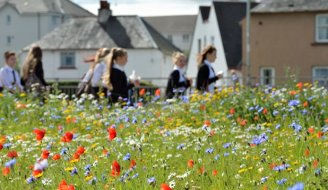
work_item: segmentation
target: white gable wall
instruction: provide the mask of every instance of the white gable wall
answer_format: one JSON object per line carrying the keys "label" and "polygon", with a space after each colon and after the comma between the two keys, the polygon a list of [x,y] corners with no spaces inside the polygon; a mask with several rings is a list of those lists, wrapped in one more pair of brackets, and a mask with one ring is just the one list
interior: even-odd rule
{"label": "white gable wall", "polygon": [[[192,41],[192,44],[189,57],[187,71],[187,76],[189,77],[196,78],[198,70],[197,64],[198,66],[197,59],[197,54],[201,53],[201,52],[206,45],[214,45],[217,50],[217,58],[213,65],[215,72],[217,72],[221,70],[225,72],[225,76],[228,72],[228,68],[227,65],[220,32],[214,8],[212,4],[210,11],[208,22],[203,23],[202,17],[200,12],[198,13],[196,23],[195,29]],[[225,82],[219,80],[215,85],[221,85]],[[201,41],[201,49],[199,53],[199,38]],[[214,37],[214,41],[210,40]],[[204,39],[204,38],[206,38],[206,44]],[[195,79],[194,84],[195,86]]]}
{"label": "white gable wall", "polygon": [[[18,53],[25,47],[38,40],[45,35],[51,31],[62,23],[62,15],[57,13],[39,14],[19,14],[13,6],[9,5],[6,5],[0,9],[0,50],[1,58],[5,51],[12,50]],[[7,16],[9,15],[11,19],[10,23],[7,23]],[[6,42],[8,37],[12,38],[11,39],[11,43]],[[0,61],[0,67],[4,66],[4,61]],[[55,23],[53,22],[52,17],[54,16],[57,18]]]}

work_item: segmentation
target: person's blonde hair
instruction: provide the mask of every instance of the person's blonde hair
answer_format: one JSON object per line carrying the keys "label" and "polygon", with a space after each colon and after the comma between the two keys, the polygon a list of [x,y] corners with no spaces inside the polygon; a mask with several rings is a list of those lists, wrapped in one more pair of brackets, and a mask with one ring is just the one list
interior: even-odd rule
{"label": "person's blonde hair", "polygon": [[202,53],[198,55],[198,69],[199,69],[201,65],[204,61],[206,58],[206,56],[209,52],[210,54],[212,53],[217,50],[216,49],[214,46],[208,45],[210,46],[206,46],[203,50]]}
{"label": "person's blonde hair", "polygon": [[[28,53],[25,61],[23,67],[23,77],[22,75],[23,80],[26,80],[29,74],[30,73],[34,71],[36,66],[38,62],[42,60],[42,51],[40,47],[38,45],[34,44],[33,44],[30,49]],[[42,68],[42,65],[41,66]]]}
{"label": "person's blonde hair", "polygon": [[108,48],[100,48],[97,52],[97,53],[94,58],[93,62],[89,69],[91,72],[92,74],[97,64],[102,63],[100,62],[105,61],[106,56],[110,54],[110,49]]}
{"label": "person's blonde hair", "polygon": [[4,53],[4,57],[6,61],[12,56],[16,56],[15,52],[11,51],[7,51]]}
{"label": "person's blonde hair", "polygon": [[107,65],[107,71],[103,78],[103,83],[107,86],[109,90],[112,90],[113,88],[110,78],[111,73],[114,63],[115,60],[116,62],[117,57],[122,57],[126,55],[127,55],[127,51],[125,49],[117,47],[113,47],[115,48],[112,48],[107,60],[106,59]]}
{"label": "person's blonde hair", "polygon": [[185,57],[185,55],[183,53],[179,52],[174,52],[172,56],[173,63],[176,64],[179,60],[181,57]]}

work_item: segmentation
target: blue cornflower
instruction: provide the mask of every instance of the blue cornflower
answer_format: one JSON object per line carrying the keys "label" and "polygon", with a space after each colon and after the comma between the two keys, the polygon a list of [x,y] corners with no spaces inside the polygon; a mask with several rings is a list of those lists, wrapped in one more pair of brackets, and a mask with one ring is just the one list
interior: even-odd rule
{"label": "blue cornflower", "polygon": [[76,174],[78,174],[78,171],[76,167],[73,167],[75,168],[71,171],[71,175],[74,176]]}
{"label": "blue cornflower", "polygon": [[83,170],[90,170],[91,166],[91,164],[89,164],[83,168],[85,169]]}
{"label": "blue cornflower", "polygon": [[33,182],[35,178],[34,177],[33,175],[30,175],[30,177],[26,179],[26,182],[29,184]]}
{"label": "blue cornflower", "polygon": [[299,183],[295,184],[293,187],[288,187],[288,190],[303,190],[304,188],[304,183]]}
{"label": "blue cornflower", "polygon": [[136,173],[136,174],[131,177],[134,178],[135,178],[139,176],[139,173]]}
{"label": "blue cornflower", "polygon": [[179,145],[178,144],[177,149],[182,149],[182,147],[186,144],[183,143]]}
{"label": "blue cornflower", "polygon": [[150,177],[152,178],[147,179],[147,183],[152,184],[156,183],[155,177]]}
{"label": "blue cornflower", "polygon": [[127,153],[123,158],[124,161],[129,160],[130,160],[130,158],[131,154],[129,153]]}
{"label": "blue cornflower", "polygon": [[265,177],[261,178],[261,181],[263,182],[267,181],[268,177]]}
{"label": "blue cornflower", "polygon": [[280,185],[284,184],[287,180],[288,179],[284,178],[282,179],[277,181],[278,184]]}
{"label": "blue cornflower", "polygon": [[276,111],[273,111],[273,115],[276,116],[278,115],[278,111],[274,110]]}
{"label": "blue cornflower", "polygon": [[130,123],[134,124],[137,124],[137,118],[133,118],[132,122]]}
{"label": "blue cornflower", "polygon": [[9,143],[7,143],[3,145],[4,148],[8,148],[13,144]]}
{"label": "blue cornflower", "polygon": [[118,140],[115,142],[120,143],[122,142],[122,139],[116,139]]}
{"label": "blue cornflower", "polygon": [[223,148],[226,148],[231,147],[232,144],[231,143],[227,143],[223,145]]}
{"label": "blue cornflower", "polygon": [[67,148],[64,147],[64,149],[63,147],[60,153],[60,155],[62,155],[66,153],[67,149]]}
{"label": "blue cornflower", "polygon": [[16,163],[16,159],[11,159],[11,160],[6,162],[4,165],[6,167],[8,167],[14,165]]}
{"label": "blue cornflower", "polygon": [[214,148],[209,148],[205,150],[205,153],[211,153],[212,154],[214,150]]}
{"label": "blue cornflower", "polygon": [[293,107],[297,106],[300,102],[299,100],[290,100],[288,103],[289,106],[293,106]]}
{"label": "blue cornflower", "polygon": [[227,151],[225,154],[224,152],[224,156],[228,156],[229,154]]}
{"label": "blue cornflower", "polygon": [[320,175],[322,170],[320,168],[316,170],[315,169],[315,174]]}
{"label": "blue cornflower", "polygon": [[105,181],[106,179],[106,178],[105,174],[102,174],[102,180]]}
{"label": "blue cornflower", "polygon": [[86,176],[88,176],[90,174],[90,170],[85,170],[87,171],[83,174]]}
{"label": "blue cornflower", "polygon": [[99,181],[96,179],[98,178],[94,177],[90,180],[89,179],[89,184],[93,184]]}
{"label": "blue cornflower", "polygon": [[220,156],[219,154],[215,156],[215,160],[217,160],[221,157]]}

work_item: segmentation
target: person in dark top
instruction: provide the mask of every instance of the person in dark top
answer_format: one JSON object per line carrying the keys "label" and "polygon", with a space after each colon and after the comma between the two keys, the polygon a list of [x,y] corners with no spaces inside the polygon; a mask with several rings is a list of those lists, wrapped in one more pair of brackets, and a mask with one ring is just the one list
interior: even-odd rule
{"label": "person in dark top", "polygon": [[219,74],[215,75],[215,72],[211,64],[215,61],[216,57],[216,48],[212,46],[206,46],[202,52],[199,56],[198,63],[198,68],[199,68],[197,76],[196,86],[197,90],[201,91],[205,91],[210,93],[214,93],[215,91],[215,82],[221,78],[223,77],[222,73],[217,73]]}
{"label": "person in dark top", "polygon": [[27,81],[29,76],[34,72],[36,77],[37,77],[41,84],[39,85],[42,86],[45,88],[47,87],[47,84],[44,78],[44,73],[42,61],[42,51],[40,47],[36,45],[32,45],[27,56],[23,66],[23,75],[21,79],[21,83],[24,87],[25,85],[25,91],[29,91],[32,89],[27,89],[26,85],[26,81]]}
{"label": "person in dark top", "polygon": [[173,57],[174,66],[173,70],[170,75],[168,81],[166,90],[166,94],[165,98],[167,99],[171,99],[176,95],[183,95],[187,88],[188,88],[192,85],[192,81],[193,82],[191,78],[187,79],[184,77],[182,69],[185,67],[186,63],[186,58],[184,54],[180,52],[175,52],[172,57]]}
{"label": "person in dark top", "polygon": [[111,49],[111,53],[109,55],[107,63],[107,72],[103,78],[103,83],[107,86],[110,91],[109,102],[111,103],[115,103],[128,98],[128,91],[136,85],[138,86],[140,84],[139,81],[135,81],[134,85],[131,80],[127,78],[127,77],[124,71],[124,66],[126,65],[127,61],[128,55],[126,50],[122,48],[115,48],[115,47]]}

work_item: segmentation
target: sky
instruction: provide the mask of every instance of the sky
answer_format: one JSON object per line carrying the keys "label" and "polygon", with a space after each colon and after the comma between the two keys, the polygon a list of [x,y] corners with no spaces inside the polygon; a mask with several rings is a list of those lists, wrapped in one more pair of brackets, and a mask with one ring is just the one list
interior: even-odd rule
{"label": "sky", "polygon": [[[176,15],[194,15],[198,14],[198,10],[200,5],[207,5],[207,6],[211,5],[212,0],[108,0],[109,3],[114,15],[130,15],[149,16],[153,16]],[[71,0],[91,12],[97,15],[98,13],[99,4],[100,0]]]}

